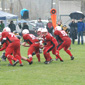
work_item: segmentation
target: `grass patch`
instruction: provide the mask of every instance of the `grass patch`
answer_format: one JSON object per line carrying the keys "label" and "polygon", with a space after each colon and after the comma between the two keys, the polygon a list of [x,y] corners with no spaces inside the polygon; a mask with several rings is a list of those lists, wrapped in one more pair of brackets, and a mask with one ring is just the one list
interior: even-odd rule
{"label": "grass patch", "polygon": [[[0,85],[85,85],[85,47],[84,45],[80,45],[74,44],[76,45],[71,45],[71,51],[73,55],[76,58],[72,61],[71,59],[70,61],[70,56],[65,53],[65,51],[61,50],[60,52],[60,56],[63,58],[64,62],[60,62],[58,59],[58,61],[54,61],[51,63],[47,65],[46,66],[43,62],[45,61],[43,54],[41,54],[41,63],[37,62],[38,61],[36,57],[37,56],[33,56],[33,64],[31,65],[27,64],[29,63],[25,61],[23,61],[24,66],[22,67],[18,66],[20,65],[18,63],[17,66],[13,67],[9,67],[7,66],[8,62],[7,60],[6,62],[2,61],[0,63]],[[27,57],[27,49],[29,48],[22,47],[21,45],[21,55]],[[55,56],[51,54],[52,58],[55,59]],[[2,53],[3,52],[0,52],[0,56]]]}

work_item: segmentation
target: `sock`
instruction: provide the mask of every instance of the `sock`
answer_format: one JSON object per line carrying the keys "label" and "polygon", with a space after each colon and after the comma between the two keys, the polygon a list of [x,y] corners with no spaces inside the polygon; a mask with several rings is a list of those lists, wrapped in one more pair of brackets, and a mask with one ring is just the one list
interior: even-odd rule
{"label": "sock", "polygon": [[57,55],[56,58],[57,59],[58,59]]}
{"label": "sock", "polygon": [[8,58],[9,63],[12,65],[13,65],[13,64],[11,60],[11,59]]}
{"label": "sock", "polygon": [[52,58],[52,56],[51,58],[50,53],[48,53],[48,57],[49,55],[51,61]]}
{"label": "sock", "polygon": [[59,54],[59,51],[57,49],[56,54],[56,58],[57,60],[59,58],[61,61],[62,59]]}
{"label": "sock", "polygon": [[38,58],[38,62],[40,62],[40,54],[36,54],[37,58]]}
{"label": "sock", "polygon": [[22,64],[21,57],[17,55],[16,54],[15,58],[18,59],[20,64]]}
{"label": "sock", "polygon": [[25,61],[30,62],[32,61],[32,57],[31,57]]}
{"label": "sock", "polygon": [[29,63],[30,62],[33,60],[31,56],[29,59]]}
{"label": "sock", "polygon": [[57,56],[55,57],[58,57],[61,61],[62,59],[58,53]]}
{"label": "sock", "polygon": [[70,55],[71,57],[72,55],[70,50],[66,50],[66,53]]}
{"label": "sock", "polygon": [[45,60],[47,61],[47,57],[44,55]]}
{"label": "sock", "polygon": [[33,59],[31,54],[30,53],[28,56],[29,59],[26,61],[31,62]]}
{"label": "sock", "polygon": [[12,60],[16,61],[18,60],[11,55],[7,55],[7,58]]}
{"label": "sock", "polygon": [[46,61],[50,61],[50,58],[49,53],[46,53],[45,56],[46,57]]}
{"label": "sock", "polygon": [[28,59],[25,61],[30,62],[30,60]]}

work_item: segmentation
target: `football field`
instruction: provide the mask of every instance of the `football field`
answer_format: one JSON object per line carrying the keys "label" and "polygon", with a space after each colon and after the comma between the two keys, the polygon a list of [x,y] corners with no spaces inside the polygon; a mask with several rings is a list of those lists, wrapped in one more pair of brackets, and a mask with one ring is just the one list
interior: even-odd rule
{"label": "football field", "polygon": [[[71,45],[71,51],[75,59],[74,60],[70,60],[70,56],[65,53],[65,51],[61,50],[60,52],[60,56],[63,58],[64,62],[60,62],[59,60],[57,61],[53,61],[49,64],[45,64],[43,63],[45,60],[43,54],[41,54],[41,60],[40,64],[37,60],[37,57],[35,56],[33,56],[33,64],[31,65],[27,64],[29,63],[25,61],[22,61],[24,66],[22,67],[18,66],[20,65],[18,64],[14,67],[10,66],[6,66],[8,65],[8,61],[7,59],[5,63],[5,61],[1,61],[0,64],[0,85],[85,85],[85,43],[84,45],[80,45],[74,44],[76,45]],[[27,57],[27,48],[21,46],[21,55]],[[55,59],[55,56],[51,54],[52,58]],[[3,52],[0,52],[0,57],[2,53]]]}

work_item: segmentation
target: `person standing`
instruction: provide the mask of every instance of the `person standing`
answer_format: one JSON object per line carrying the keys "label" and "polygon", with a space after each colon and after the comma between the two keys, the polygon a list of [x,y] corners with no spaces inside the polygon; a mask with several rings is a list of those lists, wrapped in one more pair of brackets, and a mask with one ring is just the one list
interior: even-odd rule
{"label": "person standing", "polygon": [[16,31],[20,34],[18,35],[22,35],[21,31],[22,33],[22,28],[21,23],[18,23],[16,26]]}
{"label": "person standing", "polygon": [[3,21],[0,21],[0,32],[2,32],[4,28],[4,24]]}
{"label": "person standing", "polygon": [[81,43],[83,46],[83,34],[84,28],[84,24],[82,20],[82,18],[78,21],[77,26],[78,38],[78,46],[80,43],[80,35],[81,37]]}
{"label": "person standing", "polygon": [[25,21],[23,24],[22,30],[26,29],[29,30],[29,27]]}
{"label": "person standing", "polygon": [[73,21],[69,24],[70,28],[70,36],[72,39],[72,44],[74,44],[75,43],[75,39],[77,39],[77,29],[76,31],[77,24],[76,24],[74,19],[71,20]]}
{"label": "person standing", "polygon": [[8,26],[11,30],[11,32],[15,31],[16,29],[16,27],[14,23],[13,22],[12,20]]}
{"label": "person standing", "polygon": [[47,26],[46,24],[46,27],[48,31],[48,32],[52,34],[53,28],[52,21],[50,17],[48,20]]}
{"label": "person standing", "polygon": [[41,20],[41,18],[39,18],[38,22],[36,24],[36,30],[37,32],[38,28],[44,28],[44,24]]}

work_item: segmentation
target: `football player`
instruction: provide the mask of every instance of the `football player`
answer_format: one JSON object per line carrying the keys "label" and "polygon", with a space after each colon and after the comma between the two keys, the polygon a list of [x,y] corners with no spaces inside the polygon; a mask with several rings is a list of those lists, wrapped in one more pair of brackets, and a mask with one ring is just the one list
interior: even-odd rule
{"label": "football player", "polygon": [[38,59],[38,62],[40,62],[40,57],[39,50],[40,46],[41,46],[39,41],[38,38],[36,38],[33,34],[29,34],[29,30],[25,29],[22,31],[22,33],[24,41],[22,44],[24,47],[29,47],[28,51],[28,55],[27,53],[29,60],[29,64],[32,64],[33,62],[33,60],[32,55],[34,51]]}
{"label": "football player", "polygon": [[71,52],[68,48],[69,48],[71,44],[71,40],[68,36],[66,32],[63,30],[57,30],[57,27],[54,32],[54,34],[56,37],[57,41],[59,41],[60,42],[57,48],[58,50],[62,50],[60,49],[64,48],[64,51],[68,54],[70,55],[72,61],[73,59],[74,61],[74,58]]}
{"label": "football player", "polygon": [[[56,58],[59,58],[61,62],[62,61],[63,62],[62,58],[60,57],[60,55],[59,55],[59,51],[55,49],[56,49],[58,44],[56,40],[50,33],[49,34],[46,28],[42,29],[43,43],[46,43],[43,50],[43,53],[46,60],[45,64],[48,64],[50,62],[50,57],[49,57],[50,56],[49,53],[51,50],[53,55],[54,54],[56,56]],[[48,55],[49,55],[49,56]]]}
{"label": "football player", "polygon": [[[8,43],[8,47],[7,45],[5,52],[6,51],[5,55],[9,61],[10,64],[14,66],[19,62],[21,67],[22,66],[23,66],[21,59],[20,50],[20,40],[12,33],[11,32],[10,28],[6,27],[3,29],[1,40],[2,42],[2,44],[7,43]],[[15,61],[13,65],[12,60],[14,60]],[[12,54],[16,57],[14,57],[10,54]]]}

